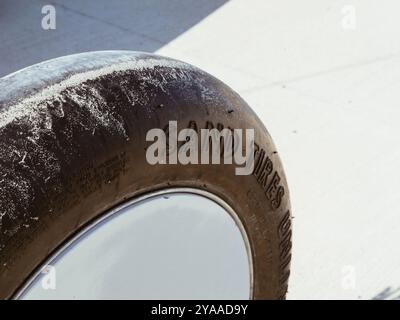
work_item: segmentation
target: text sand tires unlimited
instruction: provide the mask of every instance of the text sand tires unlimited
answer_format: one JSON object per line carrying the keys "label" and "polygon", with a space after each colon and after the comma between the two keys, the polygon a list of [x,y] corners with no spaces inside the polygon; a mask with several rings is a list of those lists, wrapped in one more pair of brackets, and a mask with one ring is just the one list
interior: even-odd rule
{"label": "text sand tires unlimited", "polygon": [[[251,253],[253,282],[252,299],[282,299],[286,295],[291,254],[291,229],[289,196],[284,172],[273,142],[262,123],[240,96],[214,77],[190,65],[155,55],[123,51],[109,51],[78,54],[47,61],[27,68],[0,79],[0,298],[12,298],[46,259],[80,230],[112,208],[130,199],[168,188],[193,188],[206,191],[220,198],[232,207],[240,220],[248,239]],[[249,175],[235,175],[235,164],[149,164],[146,158],[146,150],[151,142],[146,141],[146,133],[152,128],[165,128],[171,121],[177,121],[178,130],[189,127],[199,131],[204,128],[254,129],[254,172]]]}

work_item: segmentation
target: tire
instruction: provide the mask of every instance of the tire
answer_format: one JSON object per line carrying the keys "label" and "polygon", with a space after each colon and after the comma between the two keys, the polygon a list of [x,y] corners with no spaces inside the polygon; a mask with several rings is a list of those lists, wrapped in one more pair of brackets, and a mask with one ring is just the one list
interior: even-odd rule
{"label": "tire", "polygon": [[[78,54],[47,61],[24,69],[0,79],[0,287],[0,298],[13,298],[24,283],[53,252],[90,223],[101,217],[105,212],[129,199],[168,188],[186,187],[204,190],[219,197],[233,208],[243,225],[249,241],[253,263],[253,299],[284,299],[287,291],[291,253],[291,216],[288,190],[285,175],[275,147],[265,127],[240,96],[214,77],[188,64],[154,55],[124,51],[107,51]],[[219,165],[150,165],[146,160],[146,133],[153,128],[164,128],[170,120],[177,120],[179,128],[253,128],[255,133],[255,167],[251,175],[234,175],[234,165],[223,164]]]}

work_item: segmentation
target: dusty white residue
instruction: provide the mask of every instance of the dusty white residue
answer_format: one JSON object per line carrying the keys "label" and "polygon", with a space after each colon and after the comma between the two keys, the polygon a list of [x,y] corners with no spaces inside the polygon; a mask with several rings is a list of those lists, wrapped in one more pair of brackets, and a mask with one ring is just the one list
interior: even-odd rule
{"label": "dusty white residue", "polygon": [[[66,79],[58,83],[45,88],[41,91],[9,107],[0,114],[0,127],[4,126],[18,118],[29,115],[33,112],[38,112],[37,108],[40,102],[45,101],[51,98],[57,98],[61,92],[70,87],[80,85],[86,81],[95,79],[111,73],[132,70],[136,70],[151,69],[157,67],[179,68],[188,70],[197,69],[194,67],[185,63],[173,60],[165,59],[134,59],[130,61],[121,63],[115,65],[107,66],[94,70],[87,71],[73,75]],[[182,71],[175,71],[180,73],[175,76],[182,76]],[[52,123],[47,123],[50,128]],[[147,79],[152,81],[155,79]]]}
{"label": "dusty white residue", "polygon": [[18,163],[21,164],[25,164],[25,160],[27,155],[27,152],[25,152],[20,162]]}
{"label": "dusty white residue", "polygon": [[36,144],[35,138],[34,140],[32,137],[27,137],[27,140],[35,144]]}
{"label": "dusty white residue", "polygon": [[[125,77],[117,78],[120,89],[132,106],[139,105],[148,109],[142,116],[152,117],[151,102],[154,91],[150,87],[155,87],[167,94],[168,83],[175,80],[182,81],[183,86],[195,84],[200,90],[202,99],[206,100],[214,98],[216,94],[201,77],[193,76],[193,72],[204,73],[198,69],[185,63],[164,58],[153,58],[128,55],[119,59],[117,63],[106,59],[106,66],[84,71],[78,70],[67,78],[44,88],[28,97],[7,101],[0,110],[0,134],[14,126],[24,131],[10,141],[0,141],[0,151],[2,159],[6,165],[0,183],[0,232],[11,236],[24,227],[28,227],[38,221],[40,217],[30,217],[29,205],[35,197],[34,183],[38,183],[46,187],[49,180],[59,176],[63,154],[67,154],[68,142],[73,146],[75,134],[82,128],[92,135],[102,134],[105,128],[107,133],[116,133],[128,140],[124,119],[113,108],[103,91],[108,89],[100,83],[91,81],[107,75],[111,78],[121,72],[138,71],[138,90],[132,90]],[[60,136],[64,137],[66,142],[59,148],[61,155],[49,147],[49,143],[57,144]],[[64,120],[69,122],[63,127],[62,132],[56,129]],[[71,107],[79,108],[76,113],[68,114]],[[29,68],[24,71],[31,76],[35,73]],[[169,68],[157,73],[158,67]],[[10,80],[18,82],[18,77],[24,78],[21,72],[16,79]],[[23,217],[26,221],[21,221],[18,217]],[[46,69],[46,63],[41,67]],[[51,214],[54,209],[48,209]],[[47,81],[37,82],[43,84]]]}
{"label": "dusty white residue", "polygon": [[1,212],[0,213],[0,228],[2,224],[2,220],[3,218],[6,214],[6,212],[5,211]]}
{"label": "dusty white residue", "polygon": [[[127,137],[123,124],[110,113],[107,107],[107,103],[105,99],[98,91],[98,89],[89,85],[83,84],[77,89],[73,88],[69,88],[68,96],[72,101],[76,102],[79,107],[87,109],[96,122],[90,125],[99,125],[109,129],[117,131],[126,137]],[[83,95],[78,93],[77,90],[82,91],[86,91],[88,94]],[[96,128],[96,127],[93,128],[89,127],[87,129],[92,131],[93,136]]]}

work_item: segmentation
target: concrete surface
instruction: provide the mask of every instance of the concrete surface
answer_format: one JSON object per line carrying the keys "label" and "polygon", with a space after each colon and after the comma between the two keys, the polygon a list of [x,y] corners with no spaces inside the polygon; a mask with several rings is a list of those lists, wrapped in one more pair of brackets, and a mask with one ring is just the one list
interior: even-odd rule
{"label": "concrete surface", "polygon": [[393,0],[329,0],[290,1],[286,0],[176,1],[116,1],[110,2],[56,1],[58,25],[56,30],[42,30],[40,26],[40,9],[47,1],[4,1],[0,1],[0,76],[47,58],[82,51],[105,49],[126,49],[151,51],[195,64],[229,84],[245,98],[263,120],[275,141],[286,169],[290,188],[294,219],[294,253],[289,292],[289,299],[329,298],[338,299],[400,298],[400,253],[396,240],[400,232],[400,128],[399,124],[400,78],[400,2]]}
{"label": "concrete surface", "polygon": [[[64,55],[88,51],[120,49],[153,52],[171,41],[204,18],[228,0],[170,0],[166,1],[158,0],[119,0],[115,1],[99,0],[58,0],[54,1],[40,0],[0,0],[0,52],[1,56],[0,67],[0,76],[33,64],[46,60]],[[56,30],[43,30],[41,23],[44,16],[41,11],[43,6],[49,4],[54,5],[56,10]]]}

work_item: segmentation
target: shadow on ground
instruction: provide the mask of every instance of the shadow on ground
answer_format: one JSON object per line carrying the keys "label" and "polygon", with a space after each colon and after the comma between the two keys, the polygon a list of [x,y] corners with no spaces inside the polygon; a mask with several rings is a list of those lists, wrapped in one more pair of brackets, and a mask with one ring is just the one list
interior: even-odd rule
{"label": "shadow on ground", "polygon": [[372,300],[400,300],[400,287],[393,287],[389,286],[372,298]]}
{"label": "shadow on ground", "polygon": [[[168,43],[199,22],[229,0],[145,0],[118,0],[114,1],[104,0],[58,0],[54,1],[38,0],[0,0],[0,7],[0,70],[0,77],[27,66],[52,58],[85,51],[120,49],[153,52]],[[42,30],[41,21],[44,16],[41,12],[43,5],[52,4],[56,9],[56,30]]]}

